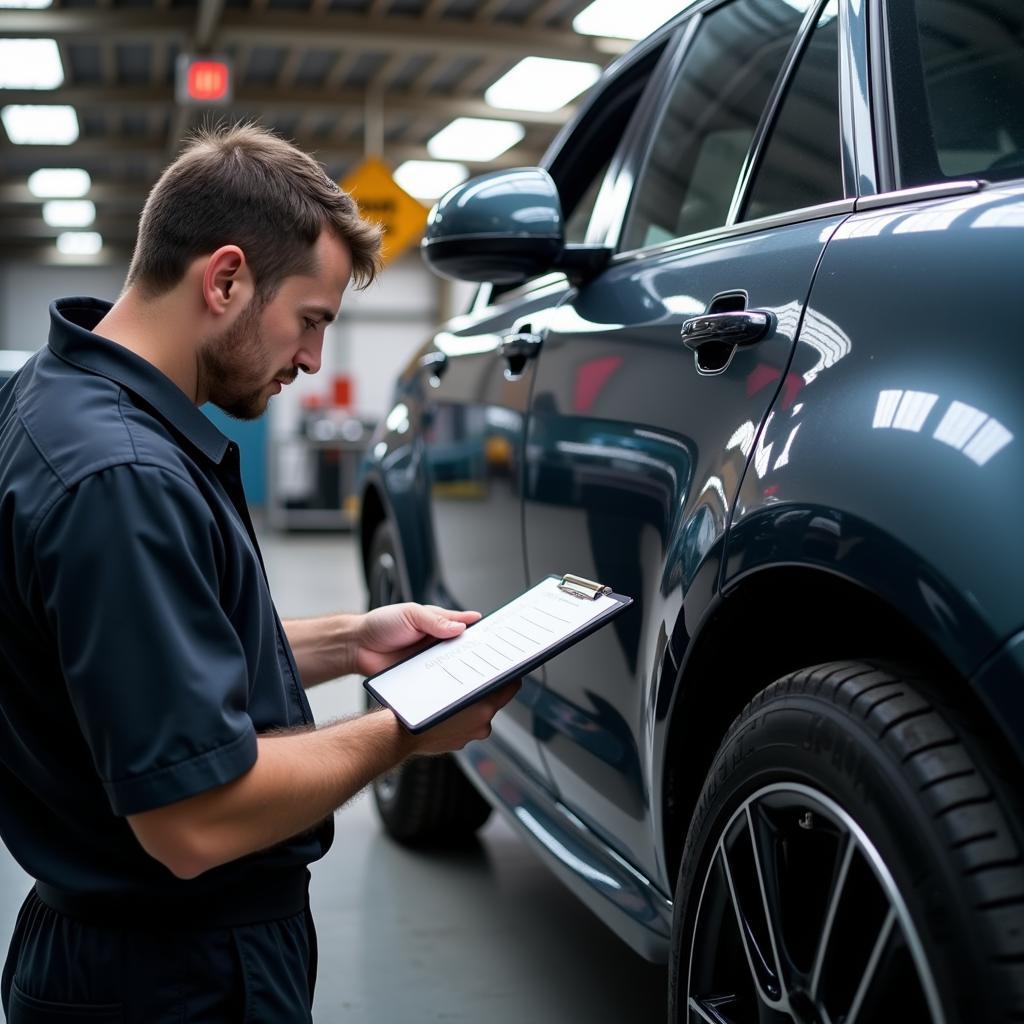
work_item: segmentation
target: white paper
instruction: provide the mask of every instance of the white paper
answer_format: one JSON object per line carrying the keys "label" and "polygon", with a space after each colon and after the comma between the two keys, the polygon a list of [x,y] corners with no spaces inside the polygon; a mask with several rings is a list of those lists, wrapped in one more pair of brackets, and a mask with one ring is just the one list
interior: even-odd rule
{"label": "white paper", "polygon": [[603,594],[594,599],[577,598],[558,589],[559,579],[550,577],[467,629],[459,637],[444,641],[408,661],[396,666],[372,681],[373,688],[413,729],[467,695],[484,688],[495,679],[515,670],[600,616],[618,602]]}

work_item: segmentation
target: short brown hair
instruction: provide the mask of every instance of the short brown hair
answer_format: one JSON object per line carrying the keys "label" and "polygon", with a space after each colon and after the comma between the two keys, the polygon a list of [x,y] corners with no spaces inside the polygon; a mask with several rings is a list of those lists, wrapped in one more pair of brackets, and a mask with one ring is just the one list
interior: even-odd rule
{"label": "short brown hair", "polygon": [[380,270],[381,229],[362,218],[352,197],[337,186],[313,157],[254,123],[205,127],[194,133],[184,151],[167,167],[149,194],[141,216],[137,240],[126,286],[137,285],[155,297],[178,285],[192,260],[227,244],[238,245],[245,254],[259,300],[268,301],[286,277],[310,272],[314,267],[313,246],[323,229],[332,230],[350,249],[356,287],[368,286]]}

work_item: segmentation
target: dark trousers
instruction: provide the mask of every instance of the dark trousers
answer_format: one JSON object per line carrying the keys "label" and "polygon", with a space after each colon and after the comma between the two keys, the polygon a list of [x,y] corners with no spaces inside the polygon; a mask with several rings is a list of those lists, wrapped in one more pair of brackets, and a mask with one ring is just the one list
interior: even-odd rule
{"label": "dark trousers", "polygon": [[317,960],[316,936],[309,910],[280,919],[239,926],[206,929],[162,928],[157,920],[146,929],[86,925],[47,906],[33,888],[20,911],[3,975],[0,993],[8,1024],[71,1024],[76,1021],[104,1024],[296,1024],[310,1021]]}

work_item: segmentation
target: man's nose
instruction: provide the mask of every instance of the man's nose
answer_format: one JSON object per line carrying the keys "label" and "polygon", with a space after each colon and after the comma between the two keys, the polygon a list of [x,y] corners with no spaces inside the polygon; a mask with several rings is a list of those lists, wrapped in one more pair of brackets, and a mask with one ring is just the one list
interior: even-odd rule
{"label": "man's nose", "polygon": [[314,374],[318,372],[321,366],[323,342],[322,336],[317,344],[304,346],[296,355],[293,364],[302,372],[308,374]]}

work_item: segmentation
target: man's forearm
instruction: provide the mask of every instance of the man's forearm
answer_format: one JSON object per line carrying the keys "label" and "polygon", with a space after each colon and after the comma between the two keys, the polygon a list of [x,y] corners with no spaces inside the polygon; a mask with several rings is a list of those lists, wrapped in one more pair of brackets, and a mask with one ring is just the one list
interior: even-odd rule
{"label": "man's forearm", "polygon": [[396,766],[415,749],[415,742],[389,711],[381,711],[315,731],[259,737],[257,764],[239,779],[179,803],[128,818],[143,848],[179,877],[190,878],[219,865],[273,845],[313,827],[367,785],[377,775]]}
{"label": "man's forearm", "polygon": [[357,650],[356,631],[361,615],[341,613],[317,618],[289,620],[283,623],[286,635],[296,661],[303,687],[308,688],[318,684],[356,671],[355,659]]}

